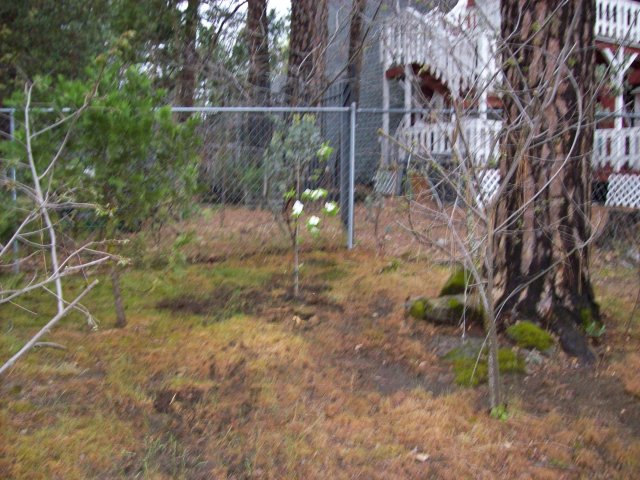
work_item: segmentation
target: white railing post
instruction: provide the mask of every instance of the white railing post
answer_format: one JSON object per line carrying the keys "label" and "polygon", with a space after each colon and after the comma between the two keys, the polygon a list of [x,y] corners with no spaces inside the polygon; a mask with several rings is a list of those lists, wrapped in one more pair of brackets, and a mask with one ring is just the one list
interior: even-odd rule
{"label": "white railing post", "polygon": [[412,90],[413,72],[413,68],[411,64],[407,63],[404,67],[404,107],[407,113],[405,113],[404,118],[404,123],[406,127],[410,127],[411,123],[411,115],[410,111],[412,108]]}

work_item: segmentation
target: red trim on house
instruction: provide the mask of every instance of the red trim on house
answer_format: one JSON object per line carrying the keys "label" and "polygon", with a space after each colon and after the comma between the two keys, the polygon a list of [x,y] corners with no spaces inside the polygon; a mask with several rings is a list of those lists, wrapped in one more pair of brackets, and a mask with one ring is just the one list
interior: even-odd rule
{"label": "red trim on house", "polygon": [[432,92],[436,92],[446,97],[449,97],[449,89],[441,82],[436,79],[431,75],[427,73],[423,72],[420,76],[421,76],[421,86],[423,89],[426,88]]}
{"label": "red trim on house", "polygon": [[[609,42],[598,40],[595,42],[597,48],[602,49],[608,49],[614,52],[622,46],[613,42]],[[640,53],[640,47],[623,46],[625,53]]]}
{"label": "red trim on house", "polygon": [[635,87],[639,85],[640,85],[640,69],[635,69],[632,65],[632,69],[630,73],[628,74],[627,79],[630,85],[631,85]]}
{"label": "red trim on house", "polygon": [[404,76],[404,67],[400,66],[396,66],[388,69],[385,73],[385,75],[388,80],[392,80],[400,78]]}
{"label": "red trim on house", "polygon": [[502,109],[503,107],[503,103],[500,97],[488,95],[487,104],[489,108],[494,109]]}

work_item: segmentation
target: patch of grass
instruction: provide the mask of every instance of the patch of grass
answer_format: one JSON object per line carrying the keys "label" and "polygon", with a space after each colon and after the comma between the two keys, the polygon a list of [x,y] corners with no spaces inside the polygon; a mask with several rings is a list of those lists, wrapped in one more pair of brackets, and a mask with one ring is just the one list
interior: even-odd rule
{"label": "patch of grass", "polygon": [[629,393],[640,399],[640,376],[638,373],[640,370],[640,353],[632,352],[633,353],[628,353],[624,359],[616,365],[616,369],[619,373],[625,387],[625,390]]}
{"label": "patch of grass", "polygon": [[320,280],[329,282],[342,279],[348,275],[348,271],[342,268],[338,267],[332,267],[321,271],[315,276]]}
{"label": "patch of grass", "polygon": [[149,436],[145,441],[145,448],[139,473],[145,478],[152,478],[160,474],[168,477],[177,479],[186,478],[189,471],[201,463],[197,456],[192,454],[173,434],[169,434],[154,438]]}
{"label": "patch of grass", "polygon": [[461,317],[464,313],[465,309],[465,304],[455,297],[451,297],[447,302],[447,307],[451,310],[452,314],[456,315]]}
{"label": "patch of grass", "polygon": [[271,278],[274,272],[269,269],[250,267],[240,267],[229,264],[226,264],[210,269],[209,275],[212,280],[217,280],[221,283],[231,281],[235,284],[243,286],[261,286],[267,283]]}
{"label": "patch of grass", "polygon": [[204,294],[200,293],[196,295],[186,293],[163,299],[156,304],[157,308],[170,311],[177,315],[197,315],[205,317],[205,324],[224,320],[237,315],[245,315],[257,313],[262,305],[270,299],[261,290],[236,284],[232,282],[223,282],[214,289]]}
{"label": "patch of grass", "polygon": [[545,351],[552,347],[554,343],[554,339],[549,333],[532,322],[526,321],[519,321],[507,328],[506,335],[518,345],[519,347],[531,349],[536,349],[540,351]]}
{"label": "patch of grass", "polygon": [[580,319],[584,330],[587,335],[594,338],[597,338],[605,334],[606,329],[605,325],[595,319],[594,319],[592,310],[588,308],[584,308],[579,311]]}
{"label": "patch of grass", "polygon": [[399,269],[401,265],[401,261],[399,259],[395,258],[388,263],[380,269],[380,273],[383,274],[388,273],[395,272]]}
{"label": "patch of grass", "polygon": [[[428,335],[450,335],[452,331],[419,322],[405,333],[396,311],[372,318],[371,311],[383,311],[387,305],[401,305],[408,294],[435,297],[450,271],[423,259],[403,262],[399,271],[379,272],[389,260],[367,251],[308,252],[304,277],[316,283],[320,276],[337,277],[326,296],[345,310],[329,309],[322,299],[311,308],[322,319],[317,328],[306,330],[295,327],[290,317],[301,312],[290,304],[268,305],[269,317],[254,313],[235,314],[214,323],[203,322],[203,315],[154,308],[161,299],[189,296],[202,300],[226,285],[244,293],[256,290],[283,303],[281,292],[288,283],[290,255],[286,248],[280,256],[274,253],[228,261],[216,250],[221,259],[184,267],[182,271],[129,268],[122,274],[129,324],[125,329],[111,329],[113,303],[108,276],[86,302],[103,324],[98,332],[89,332],[81,316],[75,314],[53,331],[49,339],[68,346],[66,351],[46,349],[31,352],[0,385],[0,478],[348,478],[518,477],[523,472],[554,478],[567,472],[550,467],[571,465],[569,474],[581,477],[636,478],[640,460],[640,443],[606,405],[607,423],[594,419],[582,430],[576,421],[595,404],[577,389],[574,409],[565,413],[561,398],[544,398],[550,413],[528,413],[538,400],[529,382],[524,382],[519,406],[509,397],[508,424],[478,413],[479,392],[439,384],[433,391],[408,383],[390,393],[381,393],[367,376],[395,372],[421,375],[425,388],[441,376],[442,368],[426,341]],[[8,355],[7,348],[19,347],[55,306],[51,295],[33,296],[38,318],[16,309],[0,310],[0,319],[11,318],[13,325],[0,321],[0,355]],[[620,350],[615,375],[635,380],[637,357]],[[479,352],[479,346],[451,352],[448,358],[472,369]],[[521,360],[512,352],[500,354],[501,371],[520,368]],[[163,413],[155,408],[160,392],[169,392],[170,407]],[[620,328],[628,320],[629,296],[620,299]],[[354,346],[362,343],[376,355],[354,355]],[[561,367],[548,373],[550,382],[563,381]],[[486,370],[486,355],[483,351],[476,376]],[[84,282],[74,278],[69,293],[77,292]],[[380,360],[388,359],[394,368],[380,370]],[[429,456],[427,461],[416,460],[414,450]],[[617,302],[611,293],[603,301]],[[617,323],[606,323],[613,332]]]}
{"label": "patch of grass", "polygon": [[110,477],[109,472],[113,472],[114,465],[118,463],[123,452],[134,447],[135,443],[131,426],[127,425],[114,416],[106,416],[101,412],[91,411],[89,415],[82,416],[60,413],[49,422],[44,421],[34,429],[12,436],[11,441],[11,453],[15,459],[13,478],[45,479],[50,478],[87,478],[99,471]]}
{"label": "patch of grass", "polygon": [[502,404],[492,408],[490,412],[491,417],[496,419],[499,420],[506,421],[509,417],[509,412],[507,409],[506,405]]}
{"label": "patch of grass", "polygon": [[127,354],[122,354],[111,361],[108,367],[106,378],[110,385],[110,392],[119,398],[127,398],[131,399],[137,403],[144,403],[150,401],[142,387],[147,379],[148,374],[147,370],[139,367],[139,362]]}

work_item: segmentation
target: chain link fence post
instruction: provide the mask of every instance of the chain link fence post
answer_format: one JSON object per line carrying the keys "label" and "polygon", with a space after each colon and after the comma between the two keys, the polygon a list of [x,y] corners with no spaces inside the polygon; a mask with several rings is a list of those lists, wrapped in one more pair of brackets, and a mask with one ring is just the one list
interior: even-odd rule
{"label": "chain link fence post", "polygon": [[356,130],[356,119],[357,111],[356,102],[351,103],[349,112],[350,116],[349,139],[349,168],[348,217],[347,248],[352,249],[354,245],[354,214],[355,192],[355,150],[356,144],[355,140]]}

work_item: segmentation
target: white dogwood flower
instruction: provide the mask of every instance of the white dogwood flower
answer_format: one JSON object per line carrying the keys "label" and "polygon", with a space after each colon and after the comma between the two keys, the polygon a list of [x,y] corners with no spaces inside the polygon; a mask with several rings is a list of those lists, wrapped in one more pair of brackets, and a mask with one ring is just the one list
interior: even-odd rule
{"label": "white dogwood flower", "polygon": [[320,218],[316,216],[311,216],[308,220],[307,224],[311,227],[317,227],[320,221]]}
{"label": "white dogwood flower", "polygon": [[336,210],[337,206],[338,205],[334,202],[326,202],[324,207],[326,212],[328,213],[332,213]]}
{"label": "white dogwood flower", "polygon": [[296,217],[300,216],[303,210],[304,206],[299,200],[296,200],[292,208],[292,215]]}

